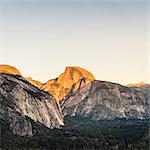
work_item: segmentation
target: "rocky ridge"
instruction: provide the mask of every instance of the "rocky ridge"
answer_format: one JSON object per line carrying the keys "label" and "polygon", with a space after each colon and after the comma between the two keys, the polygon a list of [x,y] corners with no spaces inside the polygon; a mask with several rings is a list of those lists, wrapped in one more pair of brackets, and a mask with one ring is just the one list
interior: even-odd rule
{"label": "rocky ridge", "polygon": [[12,66],[8,65],[0,65],[0,73],[4,73],[16,75],[20,75],[21,77],[21,75],[20,71],[16,68]]}
{"label": "rocky ridge", "polygon": [[95,77],[89,72],[84,69],[83,69],[79,67],[66,67],[65,71],[57,78],[52,80],[46,81],[48,82],[44,84],[42,88],[44,90],[48,92],[54,96],[57,101],[61,101],[64,97],[65,96],[68,94],[73,84],[76,84],[77,87],[81,79],[85,78],[91,82],[91,81],[95,80]]}
{"label": "rocky ridge", "polygon": [[[58,78],[49,80],[44,84],[39,81],[35,80],[30,77],[24,77],[25,79],[33,85],[39,88],[40,89],[45,91],[53,95],[57,102],[58,103],[68,94],[73,84],[76,84],[76,89],[79,84],[81,79],[85,78],[86,79],[90,82],[96,79],[95,78],[89,71],[88,71],[82,68],[75,66],[73,67],[66,67],[65,72],[61,74]],[[19,75],[22,76],[18,69],[15,68],[15,67],[7,65],[0,65],[0,73],[6,73],[15,75]]]}
{"label": "rocky ridge", "polygon": [[48,128],[58,128],[62,125],[64,125],[63,120],[63,116],[61,111],[55,99],[49,94],[39,89],[31,84],[22,77],[17,75],[13,75],[1,73],[0,74],[0,119],[6,121],[9,125],[9,127],[15,135],[16,134],[23,136],[26,135],[31,135],[33,134],[32,125],[30,120],[31,118],[34,122],[39,123],[44,126]]}
{"label": "rocky ridge", "polygon": [[44,84],[40,82],[40,81],[32,79],[31,77],[26,77],[25,79],[33,85],[39,88],[40,89],[41,89],[43,85]]}
{"label": "rocky ridge", "polygon": [[139,87],[146,86],[150,86],[150,84],[146,83],[142,81],[143,82],[137,83],[131,83],[126,86],[130,87]]}
{"label": "rocky ridge", "polygon": [[73,117],[75,116],[83,118],[87,118],[90,120],[112,120],[116,118],[135,119],[145,119],[149,118],[150,112],[149,113],[150,95],[150,86],[148,85],[126,87],[115,83],[95,80],[94,76],[87,71],[79,67],[66,67],[65,72],[61,74],[58,78],[50,80],[44,84],[38,81],[31,78],[24,78],[18,70],[14,67],[6,65],[0,65],[0,108],[1,106],[0,115],[0,120],[3,122],[7,122],[11,131],[15,134],[22,135],[20,136],[29,135],[33,135],[32,122],[38,123],[45,127],[50,128],[58,128],[63,125],[64,117]]}
{"label": "rocky ridge", "polygon": [[73,92],[73,88],[66,97],[65,96],[62,102],[61,101],[61,105],[63,112],[64,116],[71,116],[69,117],[77,116],[85,118],[88,118],[92,120],[100,120],[107,119],[112,120],[116,118],[137,119],[144,119],[149,117],[149,99],[147,91],[145,93],[141,90],[134,89],[117,84],[109,82],[101,81],[96,81],[96,80],[80,88],[75,92]]}

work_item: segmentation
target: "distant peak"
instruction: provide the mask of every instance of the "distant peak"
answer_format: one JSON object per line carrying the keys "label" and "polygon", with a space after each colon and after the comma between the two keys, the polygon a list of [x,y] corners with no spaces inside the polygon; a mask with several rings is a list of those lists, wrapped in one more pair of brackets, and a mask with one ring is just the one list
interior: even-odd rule
{"label": "distant peak", "polygon": [[80,79],[85,78],[86,78],[92,81],[95,80],[95,77],[88,71],[82,68],[77,66],[73,66],[73,67],[68,66],[65,68],[65,72],[60,75],[58,79],[58,83],[62,85],[63,87],[67,88],[71,88],[72,85],[80,80]]}
{"label": "distant peak", "polygon": [[3,65],[5,64],[1,65],[0,66],[0,73],[4,73],[16,75],[20,75],[21,77],[21,75],[20,71],[16,68],[12,66],[8,65]]}
{"label": "distant peak", "polygon": [[150,84],[147,83],[143,81],[142,81],[138,83],[131,83],[126,86],[130,86],[128,87],[136,86],[140,86],[138,87],[143,86],[149,86]]}
{"label": "distant peak", "polygon": [[82,68],[78,66],[66,66],[66,69],[64,70],[72,69],[76,69],[74,68],[78,69],[76,68]]}
{"label": "distant peak", "polygon": [[91,80],[95,80],[95,77],[92,75],[93,74],[88,71],[78,66],[71,66],[73,67],[68,66],[65,68],[65,72],[63,73],[69,73],[67,72],[74,74],[72,73],[77,73],[78,71],[79,75],[80,73],[82,77],[87,78]]}
{"label": "distant peak", "polygon": [[[41,88],[44,89],[46,91],[47,91],[55,97],[55,99],[60,101],[62,100],[64,96],[66,96],[71,89],[74,84],[75,84],[75,90],[96,79],[95,78],[89,71],[88,71],[82,68],[77,66],[73,66],[73,67],[68,66],[64,69],[66,70],[57,78],[52,80],[50,80]],[[83,78],[85,81],[85,83],[80,83]]]}
{"label": "distant peak", "polygon": [[43,83],[39,82],[41,81],[35,80],[31,77],[26,77],[25,79],[33,85],[39,88],[41,88],[43,85]]}

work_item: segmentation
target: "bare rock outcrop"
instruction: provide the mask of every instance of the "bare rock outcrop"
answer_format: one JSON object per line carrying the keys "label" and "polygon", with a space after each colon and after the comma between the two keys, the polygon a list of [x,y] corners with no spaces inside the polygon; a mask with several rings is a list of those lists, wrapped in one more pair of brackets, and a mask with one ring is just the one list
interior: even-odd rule
{"label": "bare rock outcrop", "polygon": [[26,77],[25,79],[33,85],[39,88],[40,89],[43,85],[44,84],[40,82],[40,81],[32,79],[31,77]]}
{"label": "bare rock outcrop", "polygon": [[20,71],[16,68],[12,66],[8,65],[0,65],[0,73],[4,73],[16,75],[20,75],[21,77],[21,75]]}
{"label": "bare rock outcrop", "polygon": [[85,78],[90,82],[96,79],[95,78],[90,72],[89,72],[84,69],[83,69],[79,67],[66,67],[65,72],[61,74],[58,78],[52,80],[46,81],[48,82],[44,84],[42,88],[44,90],[48,92],[53,95],[58,102],[62,100],[69,92],[70,91],[73,84],[76,84],[76,88],[78,88],[79,83],[80,85],[80,80],[84,78]]}
{"label": "bare rock outcrop", "polygon": [[66,116],[71,116],[69,117],[77,116],[90,119],[93,120],[110,119],[111,120],[116,118],[137,119],[144,119],[149,117],[149,98],[147,94],[146,96],[147,90],[145,94],[142,90],[140,90],[134,89],[117,84],[109,82],[101,81],[97,81],[95,80],[84,86],[83,86],[75,92],[74,92],[73,88],[74,90],[75,84],[72,88],[72,89],[66,97],[65,96],[62,102],[61,101],[61,106],[65,117]]}
{"label": "bare rock outcrop", "polygon": [[1,119],[5,121],[9,124],[9,128],[13,131],[14,134],[17,134],[22,136],[27,135],[31,135],[33,134],[32,127],[30,120],[31,119],[35,122],[49,128],[58,128],[62,125],[64,125],[63,120],[63,116],[61,111],[55,99],[49,94],[39,89],[31,84],[26,80],[22,77],[17,75],[12,75],[8,74],[0,73],[0,119]]}

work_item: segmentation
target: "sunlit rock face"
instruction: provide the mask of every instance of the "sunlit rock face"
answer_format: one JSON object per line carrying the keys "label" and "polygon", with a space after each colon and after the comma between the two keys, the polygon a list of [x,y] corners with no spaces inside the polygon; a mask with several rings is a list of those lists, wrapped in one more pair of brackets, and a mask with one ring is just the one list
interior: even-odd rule
{"label": "sunlit rock face", "polygon": [[78,82],[80,79],[85,78],[86,78],[92,81],[95,80],[95,77],[89,72],[79,67],[66,67],[65,72],[59,76],[58,80],[56,81],[63,86],[63,87],[68,88],[70,89],[73,84]]}
{"label": "sunlit rock face", "polygon": [[[44,84],[39,81],[35,80],[30,77],[26,77],[25,79],[33,85],[40,89],[49,92],[56,100],[58,104],[61,100],[67,95],[71,88],[73,84],[76,84],[76,87],[77,89],[80,82],[80,80],[84,78],[90,82],[96,79],[95,78],[90,72],[89,72],[84,69],[83,69],[79,67],[66,67],[65,72],[61,74],[58,78],[54,79],[48,81]],[[7,65],[0,65],[0,73],[4,73],[16,75],[20,75],[21,77],[21,73],[14,67]]]}
{"label": "sunlit rock face", "polygon": [[43,85],[44,84],[39,81],[35,80],[30,77],[26,77],[25,79],[33,85],[39,88],[40,89]]}
{"label": "sunlit rock face", "polygon": [[85,78],[90,82],[96,79],[95,78],[90,72],[89,72],[79,67],[66,67],[65,72],[60,75],[57,79],[49,80],[47,83],[43,85],[42,89],[49,92],[51,94],[55,97],[57,101],[61,101],[64,97],[65,96],[67,95],[71,88],[73,84],[76,84],[76,89],[79,84],[81,79]]}
{"label": "sunlit rock face", "polygon": [[46,127],[51,128],[59,128],[61,124],[62,125],[64,124],[63,121],[63,116],[61,110],[60,110],[58,105],[53,97],[47,93],[41,90],[40,90],[31,84],[22,77],[21,76],[11,75],[0,73],[0,119],[6,121],[9,125],[9,127],[15,135],[16,134],[23,136],[26,135],[31,135],[33,134],[32,125],[30,121],[30,119]]}
{"label": "sunlit rock face", "polygon": [[6,65],[0,65],[0,73],[4,73],[16,75],[20,75],[21,77],[21,72],[20,74],[19,70],[12,66]]}
{"label": "sunlit rock face", "polygon": [[142,90],[138,90],[130,88],[117,84],[109,82],[99,81],[95,80],[84,86],[83,86],[75,92],[73,92],[73,88],[69,93],[66,97],[65,96],[61,103],[62,111],[63,109],[64,116],[71,116],[69,117],[77,116],[85,118],[88,118],[92,120],[96,120],[107,119],[111,120],[116,118],[120,118],[133,119],[133,118],[140,119],[144,119],[149,117],[149,104],[148,97]]}
{"label": "sunlit rock face", "polygon": [[47,81],[42,87],[43,90],[49,92],[52,96],[53,94],[54,98],[57,100],[58,104],[60,100],[68,93],[70,89],[68,88],[63,87],[62,85],[57,82],[57,79],[54,79]]}
{"label": "sunlit rock face", "polygon": [[126,86],[130,87],[139,87],[146,86],[150,86],[150,84],[146,83],[142,81],[143,82],[137,83],[131,83]]}
{"label": "sunlit rock face", "polygon": [[[9,74],[22,76],[19,70],[16,68],[12,66],[8,65],[0,65],[0,73],[4,73]],[[33,85],[39,88],[40,88],[44,85],[42,83],[36,80],[34,80],[30,77],[28,77],[24,79],[28,80],[32,85]]]}

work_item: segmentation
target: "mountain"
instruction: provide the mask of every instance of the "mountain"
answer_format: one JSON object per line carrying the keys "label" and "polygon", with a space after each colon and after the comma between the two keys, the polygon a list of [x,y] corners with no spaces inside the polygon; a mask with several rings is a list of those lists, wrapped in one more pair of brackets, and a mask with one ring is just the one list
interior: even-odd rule
{"label": "mountain", "polygon": [[[13,75],[18,75],[22,76],[19,70],[16,68],[12,66],[8,65],[0,65],[0,73],[12,74]],[[41,88],[43,85],[44,84],[39,81],[35,80],[30,77],[26,77],[24,78],[30,82],[30,83],[39,88]]]}
{"label": "mountain", "polygon": [[31,77],[26,77],[25,79],[33,85],[39,88],[40,89],[43,85],[44,84],[40,82],[40,81],[32,79]]}
{"label": "mountain", "polygon": [[9,125],[9,129],[15,134],[22,136],[27,135],[33,135],[33,130],[31,121],[32,122],[36,122],[34,123],[40,124],[48,128],[58,128],[62,125],[64,125],[63,120],[63,116],[61,111],[55,99],[49,94],[41,90],[29,83],[29,82],[19,75],[14,75],[10,74],[0,73],[0,119],[4,122]]}
{"label": "mountain", "polygon": [[150,84],[146,83],[142,81],[139,83],[131,83],[126,86],[130,87],[134,87],[133,86],[137,87],[146,86],[150,86]]}
{"label": "mountain", "polygon": [[62,110],[65,117],[69,116],[72,117],[77,116],[83,118],[88,118],[91,120],[101,120],[105,119],[112,120],[116,118],[137,119],[143,119],[148,118],[149,114],[148,91],[147,95],[141,90],[134,89],[110,82],[100,81],[95,80],[83,86],[75,92],[73,92],[74,86],[67,96],[62,100],[61,105]]}
{"label": "mountain", "polygon": [[73,84],[78,82],[80,79],[85,78],[86,78],[92,81],[96,79],[95,78],[91,73],[84,69],[79,67],[66,67],[65,72],[60,75],[57,81],[57,82],[63,86],[63,87],[68,88],[70,89]]}
{"label": "mountain", "polygon": [[21,77],[21,74],[19,70],[12,66],[8,65],[0,65],[0,73],[4,73],[16,75],[20,75]]}
{"label": "mountain", "polygon": [[6,65],[0,65],[0,133],[1,137],[0,144],[0,149],[79,149],[114,149],[112,150],[121,149],[148,149],[149,137],[149,107],[150,85],[134,86],[129,87],[114,83],[96,80],[92,74],[82,68],[76,67],[67,67],[64,72],[58,78],[47,81],[45,84],[31,78],[24,78],[19,71],[14,67]]}
{"label": "mountain", "polygon": [[65,72],[61,74],[58,78],[51,80],[47,81],[47,83],[43,85],[42,89],[48,92],[54,96],[57,101],[61,101],[63,98],[63,97],[67,95],[71,88],[73,84],[78,83],[81,79],[85,78],[90,81],[96,80],[95,79],[95,77],[89,72],[84,69],[83,69],[79,67],[66,67]]}
{"label": "mountain", "polygon": [[[58,103],[68,94],[72,86],[72,85],[76,83],[76,89],[78,85],[79,84],[81,79],[85,78],[86,79],[90,82],[96,79],[95,78],[90,72],[89,72],[82,68],[78,67],[66,67],[65,72],[61,74],[58,78],[49,80],[44,84],[39,81],[35,80],[30,77],[25,77],[25,79],[33,85],[40,89],[50,93],[52,95],[53,95],[57,102]],[[7,65],[0,65],[0,73],[5,73],[14,75],[18,75],[22,76],[18,69],[15,68],[15,67]]]}
{"label": "mountain", "polygon": [[68,88],[63,87],[62,85],[57,82],[57,79],[53,79],[48,81],[42,86],[41,90],[42,88],[43,90],[48,92],[52,95],[54,96],[58,103],[59,103],[60,100],[68,93],[70,89]]}

